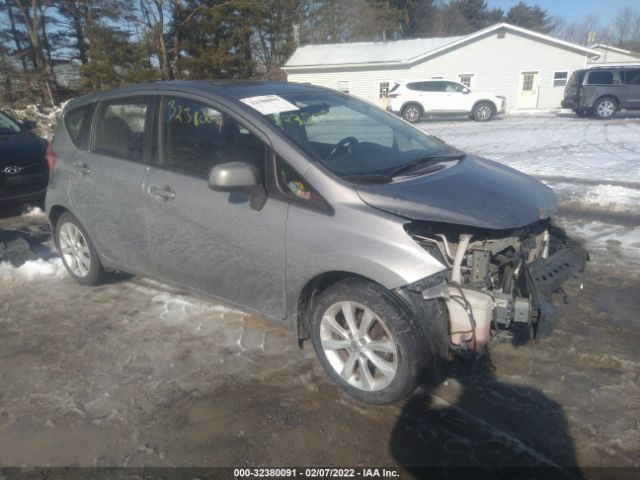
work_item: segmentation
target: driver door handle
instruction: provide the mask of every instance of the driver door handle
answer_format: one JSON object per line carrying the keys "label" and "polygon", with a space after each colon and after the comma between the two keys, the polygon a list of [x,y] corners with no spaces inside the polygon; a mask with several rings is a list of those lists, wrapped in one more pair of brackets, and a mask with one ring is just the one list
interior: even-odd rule
{"label": "driver door handle", "polygon": [[156,186],[150,186],[147,191],[151,195],[160,198],[164,200],[171,200],[175,198],[175,192],[171,188],[166,186],[162,187]]}

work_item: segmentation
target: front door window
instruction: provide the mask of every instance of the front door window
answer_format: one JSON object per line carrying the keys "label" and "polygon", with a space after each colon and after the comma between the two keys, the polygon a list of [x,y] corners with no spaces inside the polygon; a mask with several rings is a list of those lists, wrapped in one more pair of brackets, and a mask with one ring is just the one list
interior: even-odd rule
{"label": "front door window", "polygon": [[218,164],[234,161],[244,162],[253,166],[261,178],[264,174],[265,149],[263,142],[232,117],[201,102],[185,98],[165,97],[163,101],[163,150],[162,165],[173,170],[201,178],[207,178],[212,167]]}

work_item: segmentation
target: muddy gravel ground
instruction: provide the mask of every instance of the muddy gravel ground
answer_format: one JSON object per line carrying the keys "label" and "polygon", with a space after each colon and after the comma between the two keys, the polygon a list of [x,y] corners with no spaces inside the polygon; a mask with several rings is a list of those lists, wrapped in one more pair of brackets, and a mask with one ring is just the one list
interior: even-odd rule
{"label": "muddy gravel ground", "polygon": [[[299,351],[292,333],[261,320],[141,278],[116,275],[100,287],[82,287],[67,277],[46,233],[47,226],[43,214],[14,216],[4,211],[0,229],[22,232],[37,257],[14,269],[4,261],[0,273],[0,465],[167,466],[399,465],[408,468],[418,465],[522,465],[638,466],[640,446],[640,320],[640,285],[636,273],[614,267],[613,258],[625,258],[604,237],[615,237],[623,227],[613,225],[586,240],[594,256],[582,295],[575,280],[567,286],[568,304],[557,296],[560,313],[558,329],[547,339],[517,347],[506,341],[496,343],[485,361],[454,360],[443,382],[425,380],[425,387],[400,405],[373,408],[351,400],[330,383],[316,361],[309,345]],[[590,222],[564,218],[563,222],[575,230]]]}

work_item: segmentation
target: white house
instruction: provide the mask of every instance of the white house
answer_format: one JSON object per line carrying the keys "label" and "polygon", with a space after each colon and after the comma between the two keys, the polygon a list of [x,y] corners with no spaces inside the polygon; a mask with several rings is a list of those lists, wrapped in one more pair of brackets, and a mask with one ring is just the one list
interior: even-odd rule
{"label": "white house", "polygon": [[475,90],[490,92],[507,97],[507,111],[534,109],[559,109],[566,81],[574,70],[587,67],[590,58],[598,57],[602,52],[505,23],[501,23],[465,36],[377,42],[366,42],[300,46],[283,67],[291,82],[306,82],[343,91],[377,104],[384,105],[389,90],[395,82],[402,80],[444,79],[458,81]]}
{"label": "white house", "polygon": [[603,64],[613,64],[617,65],[626,64],[640,64],[640,53],[638,53],[603,44],[595,44],[591,48],[599,52],[599,56],[590,59],[590,63],[596,66]]}

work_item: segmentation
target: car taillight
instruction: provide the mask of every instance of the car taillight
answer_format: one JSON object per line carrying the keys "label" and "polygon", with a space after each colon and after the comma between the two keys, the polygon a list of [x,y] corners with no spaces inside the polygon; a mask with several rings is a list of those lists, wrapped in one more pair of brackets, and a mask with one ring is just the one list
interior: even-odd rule
{"label": "car taillight", "polygon": [[46,158],[50,175],[53,171],[55,166],[56,160],[56,156],[52,146],[53,142],[53,137],[48,143],[48,145],[46,151]]}

